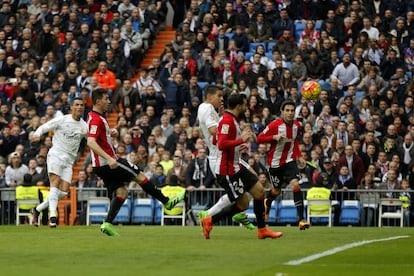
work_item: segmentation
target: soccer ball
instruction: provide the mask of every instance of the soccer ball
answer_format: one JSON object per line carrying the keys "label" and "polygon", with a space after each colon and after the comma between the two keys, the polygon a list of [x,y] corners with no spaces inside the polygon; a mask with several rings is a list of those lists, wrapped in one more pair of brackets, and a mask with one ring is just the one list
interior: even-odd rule
{"label": "soccer ball", "polygon": [[305,81],[301,89],[302,96],[307,100],[317,100],[321,91],[321,88],[318,82],[312,81]]}

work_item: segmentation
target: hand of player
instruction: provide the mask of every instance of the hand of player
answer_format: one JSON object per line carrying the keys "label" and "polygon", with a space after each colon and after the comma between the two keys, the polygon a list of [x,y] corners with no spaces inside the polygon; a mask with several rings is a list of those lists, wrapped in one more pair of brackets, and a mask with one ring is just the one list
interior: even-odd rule
{"label": "hand of player", "polygon": [[114,169],[118,167],[118,163],[117,162],[114,158],[110,158],[108,161],[108,164],[111,169]]}

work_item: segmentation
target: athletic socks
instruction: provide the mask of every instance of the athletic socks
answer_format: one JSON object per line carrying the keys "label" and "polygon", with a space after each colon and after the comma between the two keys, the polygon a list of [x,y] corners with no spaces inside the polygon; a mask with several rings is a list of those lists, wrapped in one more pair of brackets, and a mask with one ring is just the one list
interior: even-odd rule
{"label": "athletic socks", "polygon": [[168,202],[169,198],[163,195],[161,191],[154,186],[151,182],[149,182],[148,178],[146,178],[140,183],[139,184],[147,194],[149,194],[160,201],[164,204],[165,204]]}
{"label": "athletic socks", "polygon": [[49,203],[49,212],[50,212],[49,216],[52,217],[56,217],[57,205],[58,205],[59,193],[59,189],[56,187],[51,187],[48,199]]}
{"label": "athletic socks", "polygon": [[258,228],[262,228],[266,226],[265,219],[264,220],[265,213],[264,202],[264,198],[255,198],[253,202],[253,204],[254,212],[256,216],[257,226]]}
{"label": "athletic socks", "polygon": [[[36,205],[36,209],[39,213],[40,212],[44,210],[49,207],[49,200],[50,194],[49,197],[47,199],[37,206]],[[64,192],[58,189],[58,201],[67,196],[68,196],[68,193],[66,192]],[[51,190],[53,188],[52,186]]]}
{"label": "athletic socks", "polygon": [[111,201],[110,206],[107,217],[105,221],[112,224],[113,222],[113,221],[118,213],[125,200],[125,199],[119,196],[115,196]]}
{"label": "athletic socks", "polygon": [[237,204],[233,204],[229,206],[228,206],[223,209],[218,213],[212,216],[212,219],[213,223],[217,223],[218,222],[223,218],[227,216],[231,216],[231,217],[236,214],[243,211],[241,208],[239,208]]}
{"label": "athletic socks", "polygon": [[293,190],[293,193],[294,203],[297,209],[298,216],[300,221],[304,219],[304,212],[303,195],[300,188],[298,189]]}
{"label": "athletic socks", "polygon": [[215,204],[208,210],[207,211],[209,216],[213,216],[217,214],[224,209],[229,206],[233,204],[229,199],[228,195],[226,194],[225,194],[218,200],[216,204]]}

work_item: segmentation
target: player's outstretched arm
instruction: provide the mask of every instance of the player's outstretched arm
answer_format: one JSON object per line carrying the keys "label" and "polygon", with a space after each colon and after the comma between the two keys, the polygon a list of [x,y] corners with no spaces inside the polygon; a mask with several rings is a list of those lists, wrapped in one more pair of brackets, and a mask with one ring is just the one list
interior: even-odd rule
{"label": "player's outstretched arm", "polygon": [[109,166],[113,169],[117,167],[118,165],[115,159],[113,158],[109,155],[100,147],[96,141],[96,139],[92,137],[88,137],[87,144],[90,149],[96,154],[102,157],[106,160],[107,160]]}

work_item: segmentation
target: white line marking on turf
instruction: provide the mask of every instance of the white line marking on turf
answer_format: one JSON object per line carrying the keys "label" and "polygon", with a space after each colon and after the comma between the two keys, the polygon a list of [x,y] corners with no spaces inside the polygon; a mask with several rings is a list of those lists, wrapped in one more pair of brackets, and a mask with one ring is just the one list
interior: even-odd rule
{"label": "white line marking on turf", "polygon": [[323,252],[308,256],[304,258],[287,262],[286,265],[299,265],[327,256],[332,255],[337,253],[351,248],[358,247],[363,245],[372,243],[392,240],[404,238],[408,238],[411,236],[395,236],[393,237],[386,238],[382,239],[370,240],[365,240],[344,245],[344,246],[337,247]]}

